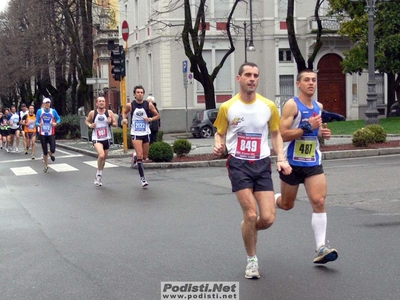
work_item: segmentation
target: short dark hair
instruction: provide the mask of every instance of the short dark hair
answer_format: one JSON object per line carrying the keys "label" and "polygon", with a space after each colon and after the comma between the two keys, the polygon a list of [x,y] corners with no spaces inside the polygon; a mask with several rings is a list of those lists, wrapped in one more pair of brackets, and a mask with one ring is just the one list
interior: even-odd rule
{"label": "short dark hair", "polygon": [[300,71],[297,76],[296,78],[296,82],[297,80],[298,82],[302,80],[301,79],[304,73],[315,73],[313,70],[309,69],[305,69],[301,71]]}
{"label": "short dark hair", "polygon": [[242,75],[245,66],[256,67],[258,68],[257,64],[250,62],[246,62],[242,64],[239,68],[238,75]]}
{"label": "short dark hair", "polygon": [[142,85],[138,85],[134,87],[133,92],[135,94],[137,89],[142,89],[144,94],[145,94],[145,90],[143,86]]}
{"label": "short dark hair", "polygon": [[22,102],[21,107],[26,107],[27,106],[24,102],[23,104]]}

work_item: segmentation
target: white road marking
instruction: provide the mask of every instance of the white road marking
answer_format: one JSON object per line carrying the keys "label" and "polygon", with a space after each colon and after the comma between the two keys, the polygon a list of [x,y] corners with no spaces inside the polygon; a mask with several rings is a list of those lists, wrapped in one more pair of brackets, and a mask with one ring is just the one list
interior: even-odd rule
{"label": "white road marking", "polygon": [[[35,160],[32,160],[29,154],[29,159],[28,157],[23,159],[19,159],[5,160],[0,161],[0,163],[20,162],[33,161],[37,161],[41,160],[40,157],[40,153],[36,155],[35,156]],[[62,156],[57,156],[57,152],[55,156],[57,158],[55,159],[67,158],[80,157],[85,156],[82,154],[70,154]]]}
{"label": "white road marking", "polygon": [[10,168],[13,173],[17,176],[31,175],[38,174],[37,172],[30,167],[18,167],[14,168]]}
{"label": "white road marking", "polygon": [[49,164],[49,167],[57,172],[63,172],[74,171],[78,171],[78,169],[71,166],[65,163],[62,163],[58,164]]}
{"label": "white road marking", "polygon": [[[84,163],[95,168],[97,168],[97,160],[93,161],[85,161]],[[111,168],[118,167],[118,165],[111,164],[107,162],[106,161],[104,168]]]}

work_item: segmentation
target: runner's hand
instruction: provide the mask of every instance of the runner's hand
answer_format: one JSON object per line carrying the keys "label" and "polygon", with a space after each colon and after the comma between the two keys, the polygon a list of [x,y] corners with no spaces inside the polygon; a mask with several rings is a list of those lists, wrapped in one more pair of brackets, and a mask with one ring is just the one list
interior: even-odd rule
{"label": "runner's hand", "polygon": [[213,154],[216,156],[222,156],[225,152],[225,144],[217,144],[219,145],[215,145],[213,149]]}
{"label": "runner's hand", "polygon": [[283,160],[285,161],[277,161],[277,171],[280,172],[281,170],[284,175],[289,175],[290,173],[291,175],[292,169],[290,165],[287,160]]}
{"label": "runner's hand", "polygon": [[321,135],[323,138],[329,140],[331,137],[331,130],[327,127],[327,123],[324,123],[320,129]]}

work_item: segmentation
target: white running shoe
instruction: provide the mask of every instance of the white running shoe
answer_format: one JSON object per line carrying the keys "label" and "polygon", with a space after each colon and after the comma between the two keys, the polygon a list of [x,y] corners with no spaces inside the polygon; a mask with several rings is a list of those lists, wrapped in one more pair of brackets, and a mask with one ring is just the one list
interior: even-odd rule
{"label": "white running shoe", "polygon": [[149,185],[145,178],[142,178],[141,180],[142,188],[147,188],[148,184]]}
{"label": "white running shoe", "polygon": [[102,181],[102,176],[99,176],[97,174],[94,180],[94,184],[97,186],[102,186],[102,182],[101,179]]}
{"label": "white running shoe", "polygon": [[260,278],[260,274],[258,268],[258,262],[254,260],[252,260],[247,264],[245,272],[245,278],[252,279],[256,279]]}

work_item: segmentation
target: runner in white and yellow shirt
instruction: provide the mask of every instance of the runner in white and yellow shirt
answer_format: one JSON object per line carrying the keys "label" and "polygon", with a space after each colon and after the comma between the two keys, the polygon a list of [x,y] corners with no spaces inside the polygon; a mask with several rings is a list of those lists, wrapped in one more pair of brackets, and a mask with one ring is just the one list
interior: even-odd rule
{"label": "runner in white and yellow shirt", "polygon": [[217,118],[214,124],[216,128],[214,154],[220,156],[228,152],[227,166],[233,192],[235,192],[243,211],[242,234],[247,254],[247,264],[245,272],[245,278],[260,278],[256,253],[257,231],[269,228],[273,224],[275,217],[275,209],[273,185],[271,175],[271,163],[270,156],[271,152],[268,142],[268,135],[271,135],[273,149],[277,155],[277,169],[287,174],[291,173],[291,168],[283,154],[283,142],[279,130],[280,119],[277,108],[273,102],[256,93],[259,79],[259,70],[257,64],[246,62],[239,69],[237,80],[240,85],[240,92],[231,99],[221,105]]}

